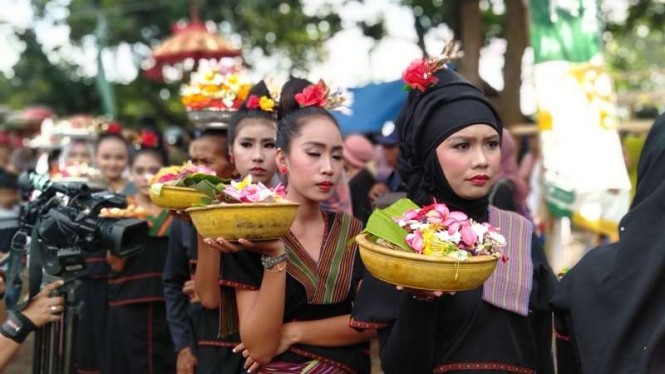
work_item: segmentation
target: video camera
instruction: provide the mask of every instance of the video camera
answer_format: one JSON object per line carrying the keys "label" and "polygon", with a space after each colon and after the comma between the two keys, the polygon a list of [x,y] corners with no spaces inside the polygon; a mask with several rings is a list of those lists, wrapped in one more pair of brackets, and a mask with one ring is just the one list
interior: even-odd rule
{"label": "video camera", "polygon": [[12,248],[27,245],[29,236],[36,238],[43,247],[43,268],[46,273],[56,275],[83,270],[85,266],[83,252],[91,252],[107,248],[114,256],[124,258],[142,251],[149,227],[145,221],[137,219],[100,218],[99,214],[102,208],[125,208],[127,204],[123,196],[106,191],[94,192],[84,183],[59,183],[50,181],[47,177],[30,172],[25,172],[19,178],[19,188],[25,198],[37,191],[41,192],[36,198],[21,207],[19,230],[12,243]]}

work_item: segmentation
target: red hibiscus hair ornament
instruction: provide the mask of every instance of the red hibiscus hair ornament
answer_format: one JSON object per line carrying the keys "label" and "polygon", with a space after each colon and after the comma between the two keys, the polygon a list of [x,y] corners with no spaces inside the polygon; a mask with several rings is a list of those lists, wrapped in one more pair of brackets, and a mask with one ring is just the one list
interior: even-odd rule
{"label": "red hibiscus hair ornament", "polygon": [[436,84],[439,79],[434,75],[436,71],[446,68],[447,63],[462,56],[460,49],[461,44],[458,41],[452,40],[444,46],[442,53],[438,56],[414,60],[402,74],[402,78],[405,84],[405,89],[408,90],[416,89],[424,93],[427,88]]}
{"label": "red hibiscus hair ornament", "polygon": [[159,137],[154,131],[146,130],[144,131],[143,131],[139,140],[139,143],[141,147],[148,148],[157,148],[159,145]]}
{"label": "red hibiscus hair ornament", "polygon": [[112,122],[108,124],[106,129],[106,133],[111,134],[121,135],[122,133],[122,126],[120,123],[116,122]]}
{"label": "red hibiscus hair ornament", "polygon": [[260,101],[258,96],[254,95],[250,95],[247,100],[247,104],[246,105],[248,109],[260,109]]}
{"label": "red hibiscus hair ornament", "polygon": [[327,85],[321,80],[316,84],[307,86],[302,92],[295,95],[295,99],[301,107],[306,107],[313,106],[324,107],[328,100],[328,94],[329,90]]}
{"label": "red hibiscus hair ornament", "polygon": [[323,108],[329,110],[345,110],[344,108],[347,102],[347,98],[344,92],[337,90],[332,92],[323,80],[319,80],[319,82],[308,86],[303,89],[303,91],[295,95],[294,98],[301,108],[314,106]]}

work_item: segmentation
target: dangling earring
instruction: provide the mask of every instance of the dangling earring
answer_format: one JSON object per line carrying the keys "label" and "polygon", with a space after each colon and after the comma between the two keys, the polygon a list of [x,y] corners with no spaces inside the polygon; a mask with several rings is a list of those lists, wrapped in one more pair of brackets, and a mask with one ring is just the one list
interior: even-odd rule
{"label": "dangling earring", "polygon": [[279,168],[279,172],[284,175],[288,174],[287,173],[287,167],[285,165],[281,165]]}

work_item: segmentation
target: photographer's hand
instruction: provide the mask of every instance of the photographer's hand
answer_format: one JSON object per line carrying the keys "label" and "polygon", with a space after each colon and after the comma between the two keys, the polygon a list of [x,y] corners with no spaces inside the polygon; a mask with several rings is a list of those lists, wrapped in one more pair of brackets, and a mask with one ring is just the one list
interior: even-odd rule
{"label": "photographer's hand", "polygon": [[39,294],[31,301],[23,312],[9,312],[9,316],[2,327],[3,332],[0,336],[0,372],[2,372],[19,349],[23,340],[29,332],[50,322],[60,320],[64,305],[64,299],[58,296],[54,297],[49,296],[51,293],[64,284],[64,281],[60,280],[50,284],[43,288]]}
{"label": "photographer's hand", "polygon": [[28,305],[22,313],[38,327],[40,327],[50,322],[59,320],[64,309],[64,298],[60,296],[51,297],[50,294],[60,286],[64,285],[64,281],[60,280],[49,284],[42,289]]}

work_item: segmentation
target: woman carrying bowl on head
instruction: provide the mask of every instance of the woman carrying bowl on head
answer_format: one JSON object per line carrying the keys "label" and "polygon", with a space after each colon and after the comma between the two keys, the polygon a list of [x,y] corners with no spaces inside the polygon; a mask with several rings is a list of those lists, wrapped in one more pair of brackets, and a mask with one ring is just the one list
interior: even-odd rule
{"label": "woman carrying bowl on head", "polygon": [[445,203],[451,211],[461,211],[477,222],[486,222],[499,227],[507,242],[504,252],[508,257],[507,262],[499,261],[493,275],[480,288],[453,293],[398,289],[367,274],[360,289],[354,308],[351,325],[360,328],[377,328],[380,343],[382,368],[385,373],[416,373],[475,372],[553,373],[553,364],[551,354],[552,316],[548,303],[555,280],[542,249],[534,237],[532,224],[519,215],[489,207],[487,195],[499,171],[502,124],[496,112],[480,91],[453,71],[418,60],[402,75],[412,90],[397,120],[400,139],[399,173],[408,184],[407,196],[421,207],[435,202]]}
{"label": "woman carrying bowl on head", "polygon": [[[233,353],[231,349],[240,343],[238,331],[234,289],[220,285],[220,263],[223,259],[219,250],[204,243],[199,236],[195,289],[204,309],[198,323],[198,343],[197,356],[199,373],[237,373],[241,371],[245,360],[241,355]],[[252,87],[248,97],[229,123],[228,139],[230,158],[241,178],[251,176],[253,183],[260,182],[267,186],[272,186],[277,167],[275,161],[276,124],[274,102],[265,83],[261,81]]]}
{"label": "woman carrying bowl on head", "polygon": [[175,355],[167,322],[162,281],[162,273],[167,253],[168,237],[173,216],[152,203],[149,196],[150,181],[165,164],[165,155],[158,150],[151,148],[140,148],[135,155],[131,167],[131,178],[137,189],[137,195],[128,196],[128,201],[144,213],[149,225],[149,231],[142,251],[133,256],[118,259],[109,252],[108,257],[111,270],[109,278],[109,307],[106,373],[114,374],[143,373],[175,373]]}
{"label": "woman carrying bowl on head", "polygon": [[205,239],[209,244],[231,254],[224,254],[222,277],[224,283],[235,288],[241,345],[233,350],[246,357],[245,368],[252,373],[303,373],[308,372],[369,373],[368,340],[375,335],[373,331],[359,332],[348,326],[349,315],[363,268],[355,244],[349,240],[361,231],[361,222],[343,213],[328,213],[321,210],[320,203],[328,198],[339,181],[343,167],[343,142],[338,124],[326,108],[339,102],[337,95],[329,96],[327,88],[321,83],[315,85],[303,79],[291,78],[284,86],[280,96],[276,159],[279,171],[288,179],[287,200],[299,204],[295,219],[288,233],[282,239],[252,242],[242,239],[237,243],[231,243],[223,238]]}

